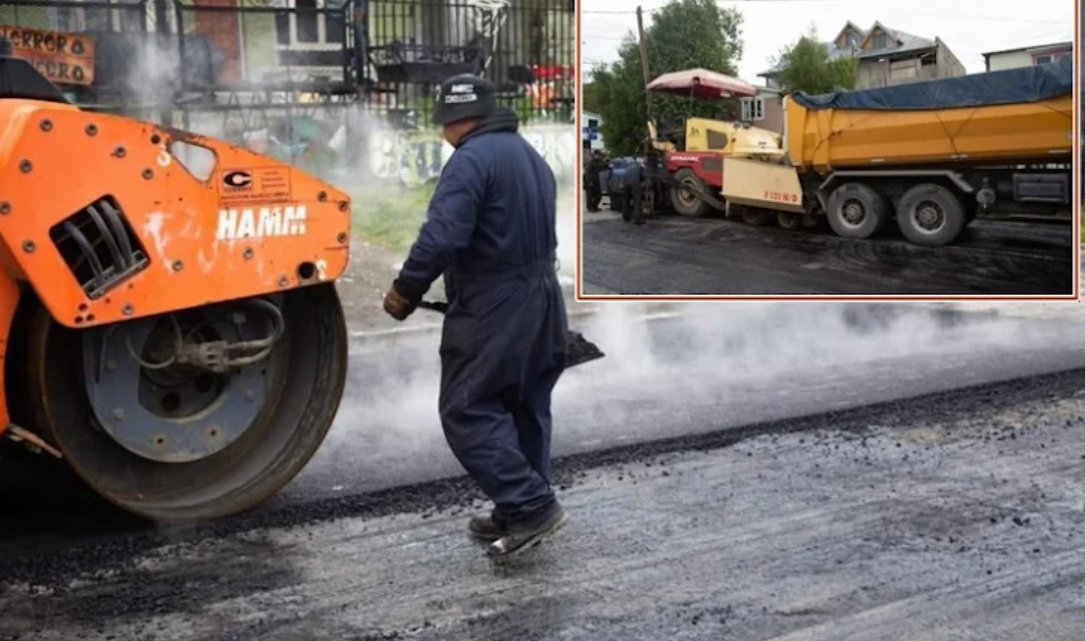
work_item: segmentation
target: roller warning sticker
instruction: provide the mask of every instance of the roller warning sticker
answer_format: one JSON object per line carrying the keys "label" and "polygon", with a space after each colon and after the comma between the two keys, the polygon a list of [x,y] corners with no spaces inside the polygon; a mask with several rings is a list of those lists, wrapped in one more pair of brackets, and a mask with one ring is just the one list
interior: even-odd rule
{"label": "roller warning sticker", "polygon": [[291,174],[290,169],[283,167],[262,167],[264,168],[226,169],[218,171],[217,184],[219,202],[223,205],[264,204],[286,203],[292,201]]}

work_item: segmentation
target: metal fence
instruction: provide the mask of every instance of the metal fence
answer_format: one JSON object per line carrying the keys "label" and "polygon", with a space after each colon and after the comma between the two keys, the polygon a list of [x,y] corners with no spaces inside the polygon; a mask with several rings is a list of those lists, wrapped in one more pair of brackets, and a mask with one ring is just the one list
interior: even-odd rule
{"label": "metal fence", "polygon": [[366,38],[368,53],[361,74],[362,82],[368,87],[387,88],[398,104],[407,104],[423,110],[430,106],[433,85],[453,73],[473,73],[485,76],[497,86],[501,100],[527,117],[552,116],[570,121],[574,119],[572,105],[575,94],[575,17],[567,0],[383,0],[370,0]]}
{"label": "metal fence", "polygon": [[0,30],[14,41],[17,55],[27,56],[85,109],[122,113],[229,140],[332,179],[354,182],[367,174],[411,184],[432,180],[440,173],[442,146],[429,130],[436,84],[448,75],[464,71],[485,76],[497,85],[501,102],[516,109],[526,122],[574,123],[575,13],[567,0],[0,0]]}
{"label": "metal fence", "polygon": [[[575,88],[575,3],[567,0],[0,0],[0,25],[29,50],[47,49],[42,32],[57,32],[91,40],[95,54],[88,59],[54,63],[51,77],[87,108],[167,114],[254,112],[281,105],[348,104],[404,127],[427,125],[437,82],[454,73],[474,73],[488,78],[499,88],[499,99],[529,120],[573,121]],[[83,64],[81,83],[62,75],[60,67]]]}

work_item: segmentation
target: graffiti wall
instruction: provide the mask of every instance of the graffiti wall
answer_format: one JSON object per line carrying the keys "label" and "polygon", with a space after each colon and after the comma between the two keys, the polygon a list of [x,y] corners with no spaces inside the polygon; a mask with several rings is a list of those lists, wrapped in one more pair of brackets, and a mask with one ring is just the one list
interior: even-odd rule
{"label": "graffiti wall", "polygon": [[[368,173],[377,178],[396,181],[405,186],[415,186],[436,179],[453,151],[453,147],[442,140],[438,130],[410,131],[371,128],[360,136],[366,138],[365,147]],[[520,132],[539,152],[551,166],[559,183],[569,183],[575,180],[575,173],[577,139],[574,125],[541,124],[524,126]]]}
{"label": "graffiti wall", "polygon": [[[367,179],[386,181],[393,180],[406,187],[417,186],[436,180],[454,149],[444,142],[437,128],[396,128],[348,109],[328,109],[302,113],[278,113],[268,110],[239,122],[216,115],[190,116],[187,128],[197,133],[223,138],[262,154],[278,158],[333,181]],[[520,132],[543,156],[551,166],[559,183],[567,185],[575,181],[576,152],[579,142],[574,123],[530,122],[521,125]]]}

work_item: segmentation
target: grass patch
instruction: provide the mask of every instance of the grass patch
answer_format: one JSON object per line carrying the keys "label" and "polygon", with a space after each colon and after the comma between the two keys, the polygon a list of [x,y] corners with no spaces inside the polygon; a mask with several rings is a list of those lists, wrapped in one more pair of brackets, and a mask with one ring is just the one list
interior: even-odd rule
{"label": "grass patch", "polygon": [[[406,252],[416,238],[420,228],[425,219],[428,206],[436,186],[436,181],[417,187],[406,187],[392,181],[391,184],[373,187],[358,188],[351,191],[354,229],[364,240],[390,249],[397,252]],[[575,195],[570,185],[558,185],[557,209],[559,216],[575,215]]]}
{"label": "grass patch", "polygon": [[406,251],[417,236],[421,225],[425,221],[427,208],[437,183],[432,183],[418,187],[407,187],[396,184],[359,189],[352,192],[353,206],[353,221],[355,228],[366,241],[400,252]]}

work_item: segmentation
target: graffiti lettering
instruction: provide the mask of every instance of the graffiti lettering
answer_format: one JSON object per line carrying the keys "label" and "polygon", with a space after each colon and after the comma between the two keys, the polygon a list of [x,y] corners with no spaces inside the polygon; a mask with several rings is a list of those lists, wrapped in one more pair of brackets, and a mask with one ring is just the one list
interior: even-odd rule
{"label": "graffiti lettering", "polygon": [[[377,178],[398,180],[403,186],[416,186],[437,179],[454,149],[442,140],[438,131],[408,132],[389,130],[378,130],[370,134],[368,153],[370,161],[369,171]],[[560,184],[575,180],[575,162],[577,141],[574,128],[557,125],[526,126],[522,131],[523,136],[547,161]]]}

